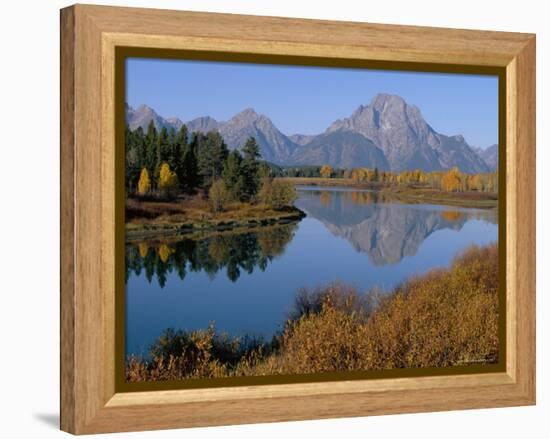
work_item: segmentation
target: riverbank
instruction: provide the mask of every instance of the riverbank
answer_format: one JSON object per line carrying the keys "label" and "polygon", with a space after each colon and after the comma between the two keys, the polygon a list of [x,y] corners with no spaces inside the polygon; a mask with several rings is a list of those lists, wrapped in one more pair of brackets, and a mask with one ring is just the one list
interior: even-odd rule
{"label": "riverbank", "polygon": [[290,183],[296,186],[318,186],[347,187],[359,189],[369,189],[374,190],[383,188],[384,184],[373,182],[359,182],[355,181],[350,178],[332,178],[310,177],[279,177],[278,180]]}
{"label": "riverbank", "polygon": [[382,194],[387,195],[397,200],[409,203],[419,203],[438,204],[470,208],[496,208],[498,205],[498,198],[496,194],[492,193],[479,192],[475,191],[461,192],[447,192],[429,188],[385,187],[380,190]]}
{"label": "riverbank", "polygon": [[263,204],[255,204],[235,202],[229,204],[222,212],[213,212],[207,200],[197,197],[190,197],[172,202],[154,201],[145,201],[134,199],[128,199],[126,205],[126,241],[130,242],[167,236],[183,236],[196,237],[224,231],[245,231],[261,227],[294,223],[305,217],[305,213],[295,207],[289,207],[279,210],[273,209]]}
{"label": "riverbank", "polygon": [[410,203],[423,203],[448,205],[460,207],[483,208],[494,208],[498,206],[498,197],[496,193],[490,192],[471,191],[457,192],[448,192],[422,186],[412,186],[414,185],[403,186],[385,185],[381,183],[373,182],[357,182],[348,178],[281,178],[281,180],[298,186],[340,187],[376,191],[383,195],[394,198],[399,201]]}
{"label": "riverbank", "polygon": [[377,370],[493,364],[498,360],[499,350],[498,325],[499,320],[498,279],[498,247],[494,244],[482,248],[474,246],[457,257],[449,269],[439,269],[411,279],[386,294],[375,292],[361,293],[351,287],[335,284],[311,291],[301,292],[296,298],[295,305],[280,333],[268,342],[248,336],[236,338],[217,332],[213,326],[203,330],[191,331],[166,331],[151,348],[150,360],[134,357],[129,358],[126,365],[126,379],[131,382],[241,376]]}

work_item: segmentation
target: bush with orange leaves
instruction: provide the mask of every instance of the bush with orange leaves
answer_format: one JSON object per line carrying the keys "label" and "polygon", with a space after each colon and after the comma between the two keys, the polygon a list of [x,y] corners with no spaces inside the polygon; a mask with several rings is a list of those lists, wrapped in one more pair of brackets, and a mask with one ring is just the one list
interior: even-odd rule
{"label": "bush with orange leaves", "polygon": [[[191,352],[188,347],[168,356],[157,355],[157,359],[148,363],[134,358],[128,362],[126,376],[129,381],[225,376],[248,376],[425,367],[439,367],[474,364],[490,364],[498,361],[499,348],[498,327],[498,250],[495,244],[485,247],[472,247],[455,259],[449,269],[440,269],[409,280],[389,294],[371,293],[364,296],[352,288],[337,284],[310,292],[302,291],[296,300],[295,311],[289,317],[282,332],[269,343],[258,343],[245,349],[237,339],[217,339],[212,328],[207,331],[193,333],[199,339],[207,337],[201,344],[195,341]],[[227,361],[228,352],[232,353],[232,361]]]}

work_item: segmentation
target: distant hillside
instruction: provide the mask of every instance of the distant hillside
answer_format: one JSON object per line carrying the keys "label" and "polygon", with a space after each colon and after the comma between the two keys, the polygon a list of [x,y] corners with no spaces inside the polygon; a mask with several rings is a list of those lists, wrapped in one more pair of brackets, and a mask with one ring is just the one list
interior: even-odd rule
{"label": "distant hillside", "polygon": [[494,144],[485,149],[479,148],[475,149],[478,154],[485,162],[491,171],[495,171],[498,166],[498,145]]}
{"label": "distant hillside", "polygon": [[339,168],[368,167],[376,167],[381,170],[389,170],[390,166],[382,150],[375,145],[367,138],[353,131],[338,130],[321,134],[305,145],[298,148],[290,159],[291,164],[296,165],[305,165],[312,164],[327,163]]}
{"label": "distant hillside", "polygon": [[[367,106],[360,105],[349,117],[335,121],[322,134],[314,135],[294,134],[290,136],[284,135],[266,115],[259,114],[252,108],[245,109],[228,120],[220,122],[208,116],[198,118],[185,122],[189,132],[218,130],[231,149],[241,148],[249,136],[255,137],[260,147],[263,159],[279,165],[329,165],[340,168],[365,167],[375,167],[397,171],[412,169],[421,169],[425,171],[444,170],[456,166],[463,172],[471,173],[486,172],[495,169],[498,161],[498,149],[496,145],[485,150],[476,150],[467,143],[462,135],[449,136],[437,132],[425,121],[418,108],[405,102],[401,97],[387,94],[377,94]],[[145,104],[135,109],[127,105],[127,122],[132,130],[140,126],[145,129],[152,120],[157,127],[180,129],[184,122],[177,118],[164,118]]]}

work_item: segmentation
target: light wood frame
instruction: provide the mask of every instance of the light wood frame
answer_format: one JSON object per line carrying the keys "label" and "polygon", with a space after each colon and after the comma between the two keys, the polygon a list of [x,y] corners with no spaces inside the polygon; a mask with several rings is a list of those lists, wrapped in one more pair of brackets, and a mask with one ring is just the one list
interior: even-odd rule
{"label": "light wood frame", "polygon": [[[80,5],[61,10],[61,429],[75,434],[371,415],[535,404],[535,35],[525,34],[233,15]],[[115,393],[114,363],[115,294],[114,249],[115,188],[114,53],[119,46],[336,58],[498,67],[506,70],[506,222],[506,283],[506,371],[497,373],[251,386],[121,393]]]}

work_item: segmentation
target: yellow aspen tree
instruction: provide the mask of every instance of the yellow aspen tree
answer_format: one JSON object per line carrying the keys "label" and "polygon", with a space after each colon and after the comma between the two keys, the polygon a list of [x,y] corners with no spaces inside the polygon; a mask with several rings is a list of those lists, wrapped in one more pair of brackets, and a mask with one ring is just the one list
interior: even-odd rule
{"label": "yellow aspen tree", "polygon": [[326,178],[330,178],[332,174],[332,168],[328,165],[323,165],[320,170],[320,173],[321,177]]}
{"label": "yellow aspen tree", "polygon": [[478,173],[474,175],[469,177],[468,181],[469,185],[469,189],[472,190],[482,191],[483,190],[483,186],[481,177]]}
{"label": "yellow aspen tree", "polygon": [[171,171],[169,166],[165,161],[161,166],[159,174],[159,189],[166,191],[170,191],[175,189],[177,185],[178,181],[177,180],[177,176],[175,172]]}
{"label": "yellow aspen tree", "polygon": [[456,167],[451,169],[443,176],[441,184],[442,184],[442,189],[449,192],[458,191],[461,187],[462,183],[460,178],[458,169]]}
{"label": "yellow aspen tree", "polygon": [[149,176],[149,174],[146,168],[141,169],[140,177],[138,183],[138,194],[141,195],[145,195],[150,192],[151,186],[151,182]]}

